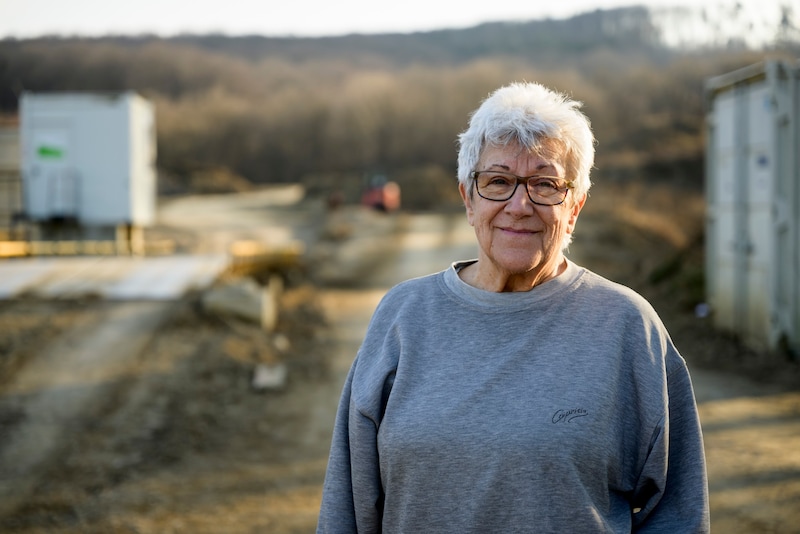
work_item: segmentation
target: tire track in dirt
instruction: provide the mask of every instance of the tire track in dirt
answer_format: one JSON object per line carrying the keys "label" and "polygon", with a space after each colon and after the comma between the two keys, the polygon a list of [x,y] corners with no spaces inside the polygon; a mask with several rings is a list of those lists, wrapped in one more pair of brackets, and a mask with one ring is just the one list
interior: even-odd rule
{"label": "tire track in dirt", "polygon": [[20,369],[6,386],[0,402],[3,410],[17,413],[16,424],[7,426],[0,447],[0,517],[7,515],[27,499],[40,477],[57,458],[61,446],[70,441],[70,435],[80,431],[79,422],[84,421],[113,395],[115,383],[126,375],[135,359],[148,344],[154,331],[168,318],[172,310],[171,303],[155,302],[127,302],[107,309],[109,313],[100,315],[55,339]]}

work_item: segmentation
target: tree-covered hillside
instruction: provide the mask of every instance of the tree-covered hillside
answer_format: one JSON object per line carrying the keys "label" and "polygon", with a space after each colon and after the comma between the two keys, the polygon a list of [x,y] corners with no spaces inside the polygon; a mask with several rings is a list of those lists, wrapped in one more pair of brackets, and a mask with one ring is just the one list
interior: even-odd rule
{"label": "tree-covered hillside", "polygon": [[518,80],[539,81],[582,100],[598,137],[597,172],[618,179],[653,177],[700,184],[701,179],[705,104],[703,85],[706,78],[771,57],[796,58],[800,51],[797,42],[785,41],[757,51],[736,44],[698,49],[675,49],[664,46],[650,13],[642,8],[590,12],[570,19],[486,24],[468,29],[406,34],[312,38],[227,37],[218,35],[159,37],[51,38],[0,41],[0,113],[14,115],[22,91],[136,91],[156,103],[161,183],[178,189],[231,187],[235,184],[296,181],[358,185],[370,172],[387,174],[413,192],[415,184],[428,183],[417,204],[424,208],[439,191],[450,196],[455,166],[455,138],[480,100],[499,85]]}

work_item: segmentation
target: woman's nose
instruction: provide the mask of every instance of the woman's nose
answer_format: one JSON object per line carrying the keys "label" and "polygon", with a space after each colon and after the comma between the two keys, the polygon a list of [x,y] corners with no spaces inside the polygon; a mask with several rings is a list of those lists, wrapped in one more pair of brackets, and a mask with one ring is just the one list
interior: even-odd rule
{"label": "woman's nose", "polygon": [[518,182],[516,189],[510,198],[506,202],[506,210],[510,212],[530,212],[533,208],[533,204],[528,194],[526,183]]}

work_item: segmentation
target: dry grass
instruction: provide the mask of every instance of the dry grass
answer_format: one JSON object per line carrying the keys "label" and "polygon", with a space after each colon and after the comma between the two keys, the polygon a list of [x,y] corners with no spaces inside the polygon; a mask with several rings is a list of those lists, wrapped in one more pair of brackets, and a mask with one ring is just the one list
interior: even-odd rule
{"label": "dry grass", "polygon": [[570,251],[573,258],[596,272],[641,291],[651,284],[681,272],[695,276],[703,270],[702,248],[705,202],[701,191],[694,189],[686,190],[663,184],[629,183],[602,183],[594,186],[579,220],[574,242]]}

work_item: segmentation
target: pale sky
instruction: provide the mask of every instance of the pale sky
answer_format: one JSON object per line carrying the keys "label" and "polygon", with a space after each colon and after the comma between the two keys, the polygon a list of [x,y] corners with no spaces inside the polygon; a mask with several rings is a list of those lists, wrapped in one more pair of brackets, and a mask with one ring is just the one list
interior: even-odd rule
{"label": "pale sky", "polygon": [[[327,36],[351,33],[376,33],[426,31],[436,29],[469,27],[483,22],[502,21],[524,21],[548,17],[561,18],[587,11],[640,4],[658,6],[720,4],[735,6],[737,0],[507,0],[498,2],[484,0],[465,2],[426,0],[405,0],[392,2],[384,0],[231,0],[136,0],[119,1],[98,0],[0,0],[0,38],[11,37],[23,38],[49,34],[94,36],[113,34],[137,34],[148,33],[167,36],[183,33],[204,33],[215,32],[231,35],[255,34],[271,36]],[[771,2],[776,0],[738,0],[742,4]]]}

